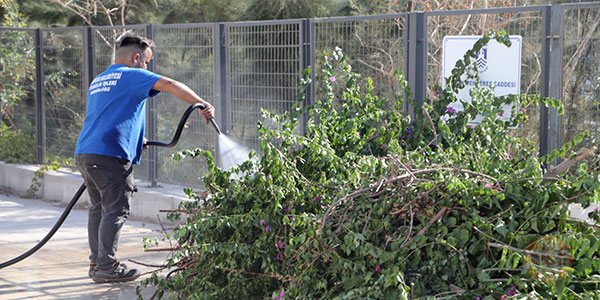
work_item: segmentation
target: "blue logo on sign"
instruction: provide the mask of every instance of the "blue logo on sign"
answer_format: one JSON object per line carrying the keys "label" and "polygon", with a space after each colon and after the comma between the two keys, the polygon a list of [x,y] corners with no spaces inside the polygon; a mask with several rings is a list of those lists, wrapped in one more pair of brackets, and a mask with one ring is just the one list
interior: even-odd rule
{"label": "blue logo on sign", "polygon": [[484,72],[488,69],[487,58],[487,45],[486,45],[477,53],[476,54],[476,63],[478,68],[480,72]]}

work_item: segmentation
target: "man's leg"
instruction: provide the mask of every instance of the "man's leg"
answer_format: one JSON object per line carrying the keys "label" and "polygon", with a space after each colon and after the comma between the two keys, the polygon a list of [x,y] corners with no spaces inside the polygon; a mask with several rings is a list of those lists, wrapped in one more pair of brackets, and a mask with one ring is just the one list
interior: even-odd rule
{"label": "man's leg", "polygon": [[[84,168],[94,183],[101,197],[100,210],[101,217],[97,228],[97,255],[96,259],[97,267],[93,277],[95,282],[108,282],[125,281],[135,279],[139,274],[136,269],[128,270],[125,265],[119,264],[116,256],[121,229],[129,213],[129,205],[134,189],[134,183],[131,163],[125,160],[97,155],[86,154],[86,159]],[[95,229],[90,229],[94,235]],[[90,224],[91,227],[97,224]]]}
{"label": "man's leg", "polygon": [[89,256],[91,264],[96,264],[98,253],[98,236],[99,226],[101,219],[101,196],[93,180],[88,173],[88,167],[95,167],[94,164],[87,155],[78,155],[76,158],[76,164],[83,177],[91,203],[88,213],[88,241],[90,249],[90,256]]}
{"label": "man's leg", "polygon": [[117,258],[116,254],[120,237],[121,230],[130,212],[130,201],[132,197],[134,188],[134,181],[131,163],[126,161],[116,159],[110,162],[110,175],[113,179],[103,191],[102,212],[102,218],[99,227],[99,255],[97,261],[99,268],[105,268],[113,265]]}
{"label": "man's leg", "polygon": [[134,185],[132,168],[130,162],[116,158],[96,155],[89,155],[93,157],[88,162],[87,171],[94,182],[98,191],[101,196],[101,217],[98,227],[98,252],[96,262],[99,268],[107,268],[113,265],[117,259],[116,255],[121,229],[129,214],[130,207],[129,203],[132,196]]}

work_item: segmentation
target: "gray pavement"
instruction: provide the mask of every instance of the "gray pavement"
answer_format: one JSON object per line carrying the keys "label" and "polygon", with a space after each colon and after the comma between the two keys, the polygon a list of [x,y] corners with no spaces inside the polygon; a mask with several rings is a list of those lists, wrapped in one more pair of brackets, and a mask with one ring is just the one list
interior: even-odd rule
{"label": "gray pavement", "polygon": [[[109,284],[96,284],[87,275],[89,263],[88,257],[89,253],[87,242],[87,209],[73,209],[63,225],[49,242],[34,254],[22,261],[0,270],[0,299],[137,299],[136,288],[139,283],[150,275],[144,275],[137,280],[129,283]],[[47,234],[64,210],[59,204],[35,199],[24,199],[14,195],[10,195],[0,190],[0,263],[18,256],[30,249]],[[123,228],[118,253],[120,260],[129,266],[137,268],[143,273],[152,271],[157,268],[136,264],[127,260],[131,259],[151,265],[162,265],[168,253],[164,252],[144,252],[142,238],[160,238],[164,235],[161,227],[157,224],[139,222],[128,220]],[[142,289],[143,299],[149,299],[155,291],[152,287]]]}

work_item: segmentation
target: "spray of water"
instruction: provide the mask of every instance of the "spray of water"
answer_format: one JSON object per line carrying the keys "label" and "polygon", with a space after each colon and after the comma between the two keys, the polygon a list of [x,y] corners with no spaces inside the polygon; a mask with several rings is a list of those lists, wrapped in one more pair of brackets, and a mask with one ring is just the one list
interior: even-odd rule
{"label": "spray of water", "polygon": [[250,151],[246,148],[238,144],[230,138],[224,134],[219,134],[219,152],[221,160],[221,168],[224,170],[229,170],[233,167],[249,159],[249,155]]}

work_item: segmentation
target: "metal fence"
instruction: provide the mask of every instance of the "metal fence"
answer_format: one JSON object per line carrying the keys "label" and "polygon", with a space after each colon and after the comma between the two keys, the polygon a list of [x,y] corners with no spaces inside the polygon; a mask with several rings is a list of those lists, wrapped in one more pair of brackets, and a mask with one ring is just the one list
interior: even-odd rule
{"label": "metal fence", "polygon": [[[518,35],[522,37],[521,94],[539,94],[545,97],[548,96],[548,90],[547,81],[542,80],[541,76],[547,75],[550,69],[540,61],[548,55],[548,47],[546,22],[550,21],[549,16],[550,6],[534,6],[532,7],[498,8],[494,9],[455,11],[448,12],[444,11],[428,12],[424,14],[427,19],[427,84],[426,97],[435,98],[431,88],[435,84],[439,84],[441,81],[442,43],[444,37],[448,35],[482,35],[492,30],[497,31],[504,30],[510,35]],[[528,108],[529,122],[518,128],[515,133],[536,141],[545,140],[540,135],[548,136],[546,132],[541,132],[540,123],[540,107]],[[546,152],[545,145],[539,144],[543,147],[542,152]]]}
{"label": "metal fence", "polygon": [[309,42],[312,47],[311,57],[315,60],[310,64],[315,66],[313,94],[317,97],[325,94],[323,79],[319,77],[319,70],[321,70],[326,57],[331,55],[336,47],[340,47],[352,62],[353,71],[373,79],[377,93],[390,99],[403,94],[394,75],[394,71],[406,73],[407,35],[409,13],[403,14],[351,17],[324,18],[311,20],[311,38]]}
{"label": "metal fence", "polygon": [[552,63],[556,60],[559,67],[553,68],[552,89],[552,97],[561,99],[565,107],[565,114],[561,116],[555,114],[551,115],[552,135],[551,143],[556,147],[567,141],[571,140],[582,131],[591,130],[592,136],[588,142],[597,146],[600,135],[600,3],[588,3],[579,5],[569,4],[556,7],[554,11],[553,24],[553,35]]}
{"label": "metal fence", "polygon": [[224,40],[226,60],[225,68],[229,82],[226,95],[227,103],[225,126],[234,139],[251,148],[258,149],[258,139],[256,127],[256,121],[260,119],[260,109],[263,108],[276,113],[282,113],[288,110],[295,101],[295,96],[299,91],[300,74],[303,68],[302,41],[303,20],[287,20],[285,21],[275,21],[250,23],[229,23],[224,26]]}
{"label": "metal fence", "polygon": [[[540,155],[556,149],[582,131],[591,129],[592,135],[588,143],[596,143],[600,133],[600,55],[600,3],[580,3],[574,4],[450,11],[438,11],[368,16],[226,23],[28,29],[0,28],[0,45],[5,49],[18,53],[33,65],[34,74],[22,83],[24,95],[14,114],[19,127],[36,138],[38,163],[54,156],[72,156],[85,113],[85,97],[89,82],[113,62],[116,41],[127,32],[152,38],[158,45],[149,69],[185,83],[217,108],[217,122],[233,139],[250,148],[256,149],[258,140],[256,126],[262,108],[278,113],[289,110],[300,88],[301,70],[311,66],[313,82],[307,90],[306,103],[324,96],[320,73],[325,58],[337,47],[342,48],[356,72],[373,79],[379,95],[389,98],[404,96],[393,76],[394,71],[402,71],[418,104],[434,97],[430,87],[441,83],[442,39],[448,35],[480,35],[492,30],[506,30],[509,34],[523,36],[521,93],[562,98],[566,108],[566,114],[562,116],[544,106],[529,108],[530,122],[514,132],[540,143]],[[136,169],[136,177],[150,180],[152,186],[162,182],[196,185],[206,170],[202,160],[191,160],[184,163],[174,163],[169,157],[174,151],[198,147],[216,152],[217,141],[211,128],[205,125],[197,114],[193,114],[176,150],[152,148],[145,152],[142,165]],[[164,93],[148,102],[147,137],[152,140],[168,140],[187,104]]]}

